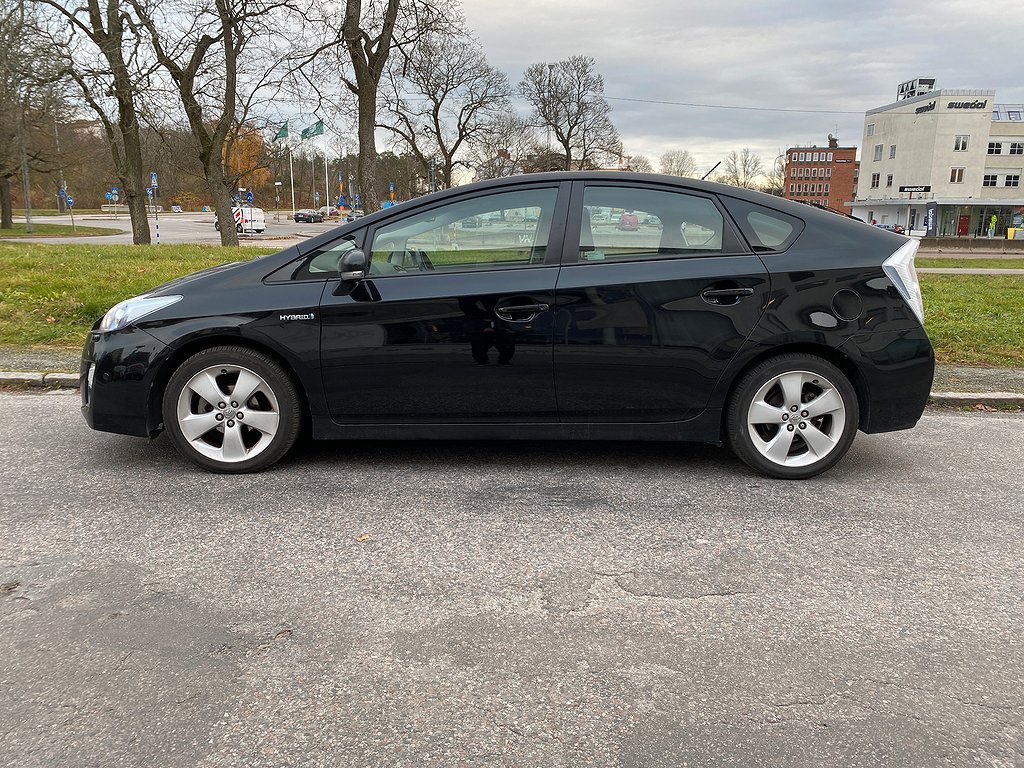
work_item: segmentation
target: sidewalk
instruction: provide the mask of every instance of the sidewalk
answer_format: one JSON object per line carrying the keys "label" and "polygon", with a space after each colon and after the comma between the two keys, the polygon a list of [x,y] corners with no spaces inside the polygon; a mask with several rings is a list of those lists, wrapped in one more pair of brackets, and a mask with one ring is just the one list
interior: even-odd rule
{"label": "sidewalk", "polygon": [[[963,404],[1014,405],[1024,408],[1024,369],[986,368],[962,366],[938,365],[932,389],[932,401],[941,404]],[[76,386],[81,354],[73,350],[38,348],[27,350],[0,346],[0,384]],[[45,376],[48,374],[75,374],[75,376]]]}

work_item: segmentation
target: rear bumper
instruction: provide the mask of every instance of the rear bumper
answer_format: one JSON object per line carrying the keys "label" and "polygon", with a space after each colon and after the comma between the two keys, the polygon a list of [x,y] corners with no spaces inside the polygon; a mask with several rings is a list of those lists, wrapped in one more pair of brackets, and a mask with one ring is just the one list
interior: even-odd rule
{"label": "rear bumper", "polygon": [[157,427],[150,415],[150,397],[158,362],[167,346],[147,333],[136,328],[130,327],[113,333],[90,332],[83,351],[80,372],[80,392],[83,416],[90,427],[96,430],[138,436],[149,436]]}
{"label": "rear bumper", "polygon": [[868,434],[913,428],[919,420],[927,404],[934,376],[935,360],[932,346],[922,327],[910,330],[877,332],[852,336],[839,348],[855,366],[859,374],[857,384],[861,408],[860,429]]}

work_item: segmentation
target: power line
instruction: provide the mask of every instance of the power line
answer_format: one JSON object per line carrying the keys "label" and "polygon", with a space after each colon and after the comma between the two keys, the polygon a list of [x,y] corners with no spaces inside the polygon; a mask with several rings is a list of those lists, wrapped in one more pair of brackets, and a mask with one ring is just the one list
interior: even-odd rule
{"label": "power line", "polygon": [[606,96],[604,97],[609,100],[667,105],[719,109],[770,112],[813,114],[840,114],[864,116],[864,111],[823,110],[776,108],[711,104],[680,102],[676,101]]}

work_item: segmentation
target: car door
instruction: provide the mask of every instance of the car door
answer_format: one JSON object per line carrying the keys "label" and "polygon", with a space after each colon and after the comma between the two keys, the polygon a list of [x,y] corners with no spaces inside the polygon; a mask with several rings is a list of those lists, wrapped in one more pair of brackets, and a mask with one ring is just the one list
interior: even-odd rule
{"label": "car door", "polygon": [[556,278],[568,207],[569,183],[550,182],[542,184],[522,184],[481,191],[396,213],[368,229],[363,247],[370,260],[368,276],[353,287],[337,279],[329,281],[321,304],[321,367],[331,414],[338,423],[427,421],[440,423],[557,421],[552,356]]}
{"label": "car door", "polygon": [[[768,301],[769,275],[762,261],[745,246],[718,201],[710,194],[667,186],[606,182],[574,182],[562,268],[556,288],[559,312],[556,324],[554,350],[556,393],[563,422],[640,422],[688,420],[703,412],[718,378],[757,323]],[[601,212],[594,222],[592,212]]]}

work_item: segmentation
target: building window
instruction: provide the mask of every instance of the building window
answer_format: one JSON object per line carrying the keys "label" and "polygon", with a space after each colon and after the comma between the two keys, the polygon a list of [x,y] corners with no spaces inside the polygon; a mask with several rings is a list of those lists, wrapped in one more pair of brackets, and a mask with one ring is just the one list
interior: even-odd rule
{"label": "building window", "polygon": [[1021,121],[1021,111],[1008,111],[1008,119],[1012,121]]}
{"label": "building window", "polygon": [[1024,155],[1024,143],[1018,142],[1010,142],[1009,155]]}
{"label": "building window", "polygon": [[954,151],[967,151],[968,147],[969,135],[957,135],[955,138]]}
{"label": "building window", "polygon": [[871,188],[878,188],[880,181],[880,173],[874,173],[871,177]]}
{"label": "building window", "polygon": [[826,171],[826,178],[830,178],[831,176],[831,168],[827,168]]}
{"label": "building window", "polygon": [[826,195],[829,194],[830,190],[830,185],[831,184],[827,183],[824,186],[824,191]]}
{"label": "building window", "polygon": [[811,171],[811,178],[817,178],[818,174],[818,169],[816,168],[812,168]]}
{"label": "building window", "polygon": [[790,194],[794,194],[794,186],[796,186],[792,183],[790,183],[789,188],[789,192]]}
{"label": "building window", "polygon": [[992,155],[998,155],[1002,153],[1002,142],[989,142],[987,154]]}
{"label": "building window", "polygon": [[827,162],[832,162],[833,160],[833,154],[834,153],[830,152],[828,153],[827,154]]}
{"label": "building window", "polygon": [[875,135],[875,124],[868,124],[867,127],[867,131],[866,136],[870,137]]}
{"label": "building window", "polygon": [[883,149],[883,144],[875,144],[874,147],[873,161],[879,161],[882,159]]}
{"label": "building window", "polygon": [[804,162],[805,160],[805,154],[804,152],[800,152],[799,155],[799,160],[800,162]]}
{"label": "building window", "polygon": [[1020,174],[1015,174],[1013,175],[1008,175],[1005,177],[1004,186],[1007,187],[1020,187]]}
{"label": "building window", "polygon": [[1000,118],[1000,113],[997,111],[993,111],[992,114],[992,120],[994,121],[998,121],[1002,118]]}
{"label": "building window", "polygon": [[888,173],[887,178],[887,182],[886,186],[888,187],[892,187],[893,185],[893,175]]}
{"label": "building window", "polygon": [[952,167],[950,175],[950,183],[963,183],[965,168],[961,167]]}
{"label": "building window", "polygon": [[985,174],[983,178],[983,187],[997,187],[997,174]]}
{"label": "building window", "polygon": [[819,158],[819,153],[814,151],[812,161],[814,162],[818,162]]}
{"label": "building window", "polygon": [[896,146],[897,145],[893,144],[889,146],[889,159],[894,159],[896,156]]}

